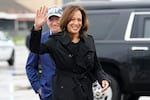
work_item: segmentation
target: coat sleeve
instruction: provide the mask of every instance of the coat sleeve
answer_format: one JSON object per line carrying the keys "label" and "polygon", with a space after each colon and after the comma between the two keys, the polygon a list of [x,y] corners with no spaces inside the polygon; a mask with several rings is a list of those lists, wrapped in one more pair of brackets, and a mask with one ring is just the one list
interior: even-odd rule
{"label": "coat sleeve", "polygon": [[30,44],[29,45],[30,47],[30,51],[34,53],[39,54],[49,53],[51,49],[51,43],[52,45],[51,40],[53,39],[48,39],[45,43],[41,43],[41,35],[42,29],[38,31],[34,31],[34,26],[31,31]]}
{"label": "coat sleeve", "polygon": [[98,81],[101,85],[102,80],[107,80],[109,83],[110,81],[107,75],[102,68],[102,65],[101,65],[96,53],[95,44],[94,45],[94,40],[92,37],[92,47],[94,50],[95,51],[94,56],[94,67],[92,71],[93,74],[96,79],[97,81],[98,79]]}
{"label": "coat sleeve", "polygon": [[102,68],[102,65],[101,65],[99,60],[98,59],[96,55],[96,54],[95,52],[94,61],[94,66],[95,76],[99,83],[101,84],[102,80],[107,80],[109,83],[110,81],[107,75]]}

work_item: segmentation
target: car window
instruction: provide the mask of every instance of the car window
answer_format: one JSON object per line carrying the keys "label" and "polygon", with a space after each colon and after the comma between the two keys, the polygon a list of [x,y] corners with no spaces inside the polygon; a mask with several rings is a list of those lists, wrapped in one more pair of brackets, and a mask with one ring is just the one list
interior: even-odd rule
{"label": "car window", "polygon": [[126,32],[126,35],[125,40],[150,40],[150,12],[133,12],[130,17],[130,18]]}
{"label": "car window", "polygon": [[131,38],[150,38],[150,15],[148,14],[139,14],[135,15],[132,28],[131,34]]}
{"label": "car window", "polygon": [[150,16],[148,19],[147,17],[144,21],[144,38],[150,38]]}
{"label": "car window", "polygon": [[103,40],[108,36],[109,32],[112,28],[113,26],[117,21],[116,21],[119,15],[119,13],[110,13],[102,12],[98,12],[94,11],[96,12],[90,12],[90,10],[88,14],[89,20],[89,34],[92,34],[95,40]]}

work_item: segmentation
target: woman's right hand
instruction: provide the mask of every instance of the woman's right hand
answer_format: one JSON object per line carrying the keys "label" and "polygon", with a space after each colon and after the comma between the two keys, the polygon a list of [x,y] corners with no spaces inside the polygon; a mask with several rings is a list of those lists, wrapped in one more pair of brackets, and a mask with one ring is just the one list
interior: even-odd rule
{"label": "woman's right hand", "polygon": [[101,92],[103,92],[107,90],[110,84],[109,83],[107,80],[102,80],[102,88]]}
{"label": "woman's right hand", "polygon": [[41,27],[46,23],[47,18],[47,14],[48,8],[46,6],[42,6],[38,9],[37,9],[36,13],[35,18],[34,30],[38,30],[42,28]]}

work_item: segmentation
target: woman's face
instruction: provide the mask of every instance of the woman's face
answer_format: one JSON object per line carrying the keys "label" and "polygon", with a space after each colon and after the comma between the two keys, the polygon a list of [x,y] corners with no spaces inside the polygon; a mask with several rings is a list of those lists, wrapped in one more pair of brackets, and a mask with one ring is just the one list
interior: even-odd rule
{"label": "woman's face", "polygon": [[79,32],[82,26],[82,15],[80,11],[78,10],[74,12],[72,17],[68,24],[67,25],[68,32],[69,32],[73,34],[79,34]]}

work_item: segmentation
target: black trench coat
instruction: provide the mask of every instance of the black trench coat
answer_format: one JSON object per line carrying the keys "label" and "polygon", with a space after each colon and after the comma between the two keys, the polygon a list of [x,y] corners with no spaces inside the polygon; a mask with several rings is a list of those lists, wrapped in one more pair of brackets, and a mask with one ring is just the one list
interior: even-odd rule
{"label": "black trench coat", "polygon": [[46,53],[50,53],[52,56],[56,64],[56,72],[53,78],[53,88],[52,86],[53,92],[53,100],[93,100],[92,84],[96,79],[100,82],[104,79],[108,80],[106,77],[104,72],[98,62],[98,60],[96,56],[96,52],[93,39],[92,36],[88,35],[87,37],[81,37],[80,39],[80,43],[77,55],[73,55],[73,53],[69,48],[69,44],[71,43],[71,39],[68,34],[63,33],[65,32],[56,33],[58,34],[51,36],[44,44],[43,42],[40,46],[41,29],[40,31],[33,31],[33,28],[31,32],[30,46],[30,50],[35,53],[39,53],[41,54]]}

